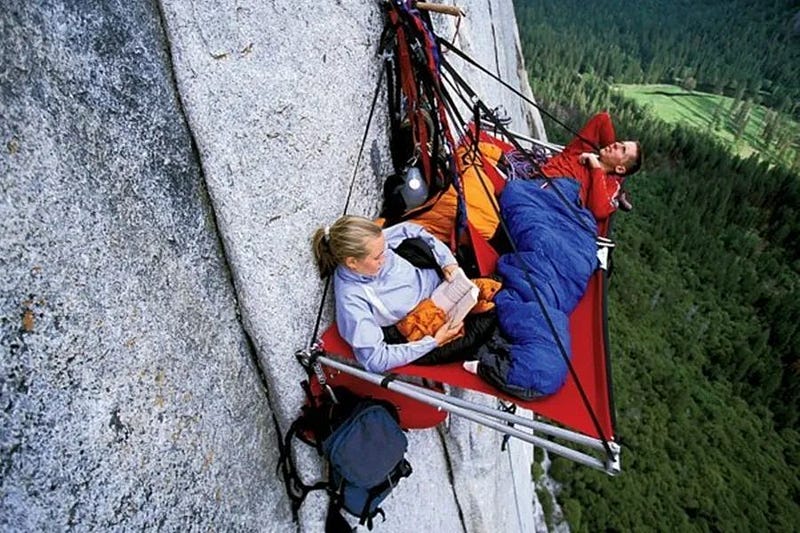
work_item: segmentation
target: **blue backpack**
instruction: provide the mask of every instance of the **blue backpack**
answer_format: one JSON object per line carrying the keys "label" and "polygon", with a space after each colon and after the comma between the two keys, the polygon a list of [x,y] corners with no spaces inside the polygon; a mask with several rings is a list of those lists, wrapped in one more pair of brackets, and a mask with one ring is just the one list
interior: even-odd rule
{"label": "blue backpack", "polygon": [[[367,398],[361,398],[342,388],[334,388],[334,395],[338,401],[334,402],[326,395],[303,407],[303,413],[291,426],[281,445],[279,464],[290,500],[295,521],[300,506],[309,492],[324,489],[331,495],[326,526],[326,533],[352,530],[340,513],[341,508],[359,518],[359,523],[372,529],[374,516],[385,515],[379,506],[401,479],[411,474],[411,466],[404,457],[408,444],[406,436],[398,424],[396,411],[392,405],[385,402]],[[329,478],[310,485],[303,483],[298,476],[291,454],[291,444],[294,436],[305,442],[315,446],[320,454],[324,456],[329,466]]]}

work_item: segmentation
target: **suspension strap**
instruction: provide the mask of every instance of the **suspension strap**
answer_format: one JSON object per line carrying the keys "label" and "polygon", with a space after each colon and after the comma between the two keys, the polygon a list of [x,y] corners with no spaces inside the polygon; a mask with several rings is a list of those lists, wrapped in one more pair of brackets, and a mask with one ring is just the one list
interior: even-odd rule
{"label": "suspension strap", "polygon": [[378,98],[384,77],[385,69],[381,68],[379,71],[379,77],[374,91],[366,126],[362,138],[352,176],[346,200],[343,211],[343,215],[346,215],[348,210],[353,191],[358,170],[365,146],[370,128],[374,115]]}
{"label": "suspension strap", "polygon": [[[475,92],[449,63],[447,60],[443,60],[442,65],[453,79],[457,83],[464,89],[475,103],[478,107],[479,105],[488,118],[494,117],[493,112],[478,96]],[[598,231],[589,227],[587,223],[582,219],[574,205],[568,201],[564,194],[556,184],[556,180],[549,179],[550,184],[562,202],[572,213],[575,219],[585,232],[595,237]],[[509,134],[505,126],[498,120],[493,120],[494,124],[502,133],[508,137],[512,145],[522,154],[528,155],[515,138]],[[499,212],[499,208],[496,208],[497,213],[507,237],[511,238]],[[538,163],[530,156],[529,160],[538,171],[539,169]],[[477,135],[470,131],[468,135]]]}
{"label": "suspension strap", "polygon": [[[515,414],[517,409],[517,405],[513,403],[508,403],[498,399],[498,410],[507,413],[511,414]],[[511,436],[510,434],[504,434],[502,439],[501,446],[501,451],[506,451],[507,446]],[[514,423],[507,420],[506,424],[511,427],[514,427]]]}
{"label": "suspension strap", "polygon": [[[605,434],[597,416],[593,408],[571,361],[566,352],[566,350],[561,339],[558,335],[554,324],[546,309],[540,293],[531,276],[529,269],[523,269],[530,286],[549,328],[553,334],[555,340],[562,356],[576,385],[582,400],[589,414],[593,424],[601,439],[605,450],[610,458],[614,455],[608,443],[608,438]],[[520,257],[516,253],[515,258]],[[519,258],[517,262],[522,262]]]}
{"label": "suspension strap", "polygon": [[[379,71],[379,76],[373,96],[371,105],[365,129],[355,164],[342,214],[346,216],[353,192],[358,170],[370,128],[373,119],[377,101],[384,77],[385,69],[381,68]],[[318,309],[313,332],[306,347],[310,352],[317,342],[320,330],[322,317],[324,312],[324,306],[331,284],[331,275],[326,280]]]}
{"label": "suspension strap", "polygon": [[[542,313],[557,345],[560,353],[575,383],[585,407],[589,414],[593,424],[601,439],[608,456],[614,456],[601,425],[567,353],[562,341],[548,312],[537,286],[531,275],[530,270],[523,265],[519,265],[524,273],[526,280],[531,288]],[[442,63],[454,80],[464,88],[473,100],[477,102],[486,113],[492,116],[492,110],[481,101],[476,94],[445,59]],[[500,212],[499,207],[495,206],[496,214],[512,248],[515,259],[519,262],[523,261],[519,257],[517,247]],[[596,232],[588,228],[557,186],[554,179],[547,182],[555,189],[564,204],[571,207],[578,223],[582,225],[591,235],[596,236]],[[514,139],[510,138],[517,149],[524,153],[522,149]],[[505,127],[498,121],[494,123],[505,133]],[[491,194],[484,183],[484,190],[487,195]],[[467,135],[474,135],[478,138],[478,134],[468,131]]]}
{"label": "suspension strap", "polygon": [[537,103],[509,84],[501,78],[481,65],[462,51],[446,40],[444,40],[440,37],[437,37],[437,41],[440,45],[444,45],[447,49],[453,52],[467,62],[494,79],[528,103],[536,108],[543,114],[568,131],[574,136],[579,138],[597,150],[601,149],[596,144],[582,136]]}

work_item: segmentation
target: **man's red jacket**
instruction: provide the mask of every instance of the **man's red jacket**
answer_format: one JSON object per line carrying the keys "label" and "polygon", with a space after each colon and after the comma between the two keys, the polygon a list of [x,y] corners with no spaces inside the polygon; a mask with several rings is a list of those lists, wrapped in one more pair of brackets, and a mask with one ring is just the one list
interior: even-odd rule
{"label": "man's red jacket", "polygon": [[615,131],[610,117],[607,112],[600,112],[590,119],[579,133],[580,136],[573,138],[561,153],[554,156],[540,169],[545,176],[553,178],[562,177],[572,177],[580,181],[581,185],[580,194],[581,201],[594,215],[598,221],[605,219],[617,209],[617,199],[622,183],[622,178],[614,174],[609,174],[600,168],[588,168],[579,162],[579,156],[585,152],[595,152],[595,147],[584,141],[581,137],[596,144],[601,148],[615,142]]}

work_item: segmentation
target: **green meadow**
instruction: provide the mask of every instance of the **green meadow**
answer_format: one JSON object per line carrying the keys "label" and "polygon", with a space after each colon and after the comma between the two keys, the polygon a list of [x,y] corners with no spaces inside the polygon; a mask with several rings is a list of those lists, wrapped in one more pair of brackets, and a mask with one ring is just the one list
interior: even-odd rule
{"label": "green meadow", "polygon": [[[735,113],[731,113],[734,98],[695,91],[689,91],[674,85],[658,84],[632,85],[617,85],[613,88],[620,92],[626,97],[647,108],[659,118],[668,123],[679,123],[692,126],[711,133],[723,141],[735,153],[745,158],[755,154],[762,158],[774,161],[778,159],[788,166],[795,164],[798,150],[798,137],[800,130],[797,123],[784,114],[780,118],[771,139],[766,143],[765,126],[768,116],[768,108],[753,104],[745,130],[737,140],[736,135]],[[714,122],[715,112],[718,116],[715,127]]]}

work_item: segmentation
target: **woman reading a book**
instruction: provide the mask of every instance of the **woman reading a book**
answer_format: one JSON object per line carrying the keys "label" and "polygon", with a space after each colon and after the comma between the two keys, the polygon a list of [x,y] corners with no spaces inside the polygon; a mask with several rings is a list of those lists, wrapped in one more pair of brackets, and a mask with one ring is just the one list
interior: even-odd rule
{"label": "woman reading a book", "polygon": [[[381,372],[413,362],[417,364],[436,364],[473,358],[478,347],[459,349],[468,340],[480,344],[489,337],[494,326],[494,315],[470,315],[464,320],[463,315],[474,303],[452,302],[454,286],[463,287],[461,279],[473,286],[464,276],[449,248],[421,227],[411,223],[404,223],[384,229],[366,218],[354,216],[343,216],[331,225],[317,230],[312,239],[315,259],[322,278],[333,274],[337,327],[342,338],[350,344],[358,361],[369,371]],[[398,337],[395,325],[408,322],[409,313],[420,315],[418,307],[438,290],[439,297],[452,304],[454,314],[448,318],[430,334]],[[414,265],[395,251],[410,239],[421,245],[423,254],[430,258],[431,268],[422,268]],[[439,269],[446,280],[443,284]]]}

